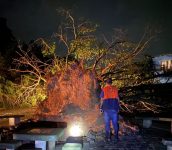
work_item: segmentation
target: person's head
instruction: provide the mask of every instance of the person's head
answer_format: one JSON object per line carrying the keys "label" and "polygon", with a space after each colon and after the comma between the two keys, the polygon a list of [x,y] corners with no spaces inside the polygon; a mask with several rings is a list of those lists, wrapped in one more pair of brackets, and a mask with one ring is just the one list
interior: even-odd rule
{"label": "person's head", "polygon": [[106,83],[107,84],[112,84],[112,78],[107,78]]}

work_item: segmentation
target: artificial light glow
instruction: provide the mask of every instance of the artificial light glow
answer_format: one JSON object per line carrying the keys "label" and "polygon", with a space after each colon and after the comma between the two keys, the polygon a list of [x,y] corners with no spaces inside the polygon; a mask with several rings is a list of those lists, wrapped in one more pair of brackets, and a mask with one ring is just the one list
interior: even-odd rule
{"label": "artificial light glow", "polygon": [[80,126],[77,124],[73,125],[70,129],[70,135],[75,137],[80,136],[82,135],[82,131]]}

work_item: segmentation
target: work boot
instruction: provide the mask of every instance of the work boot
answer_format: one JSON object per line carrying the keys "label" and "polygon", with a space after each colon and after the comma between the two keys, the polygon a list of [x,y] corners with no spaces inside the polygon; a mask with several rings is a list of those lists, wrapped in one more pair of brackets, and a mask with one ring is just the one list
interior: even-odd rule
{"label": "work boot", "polygon": [[112,140],[111,139],[110,136],[105,136],[105,142],[108,143]]}
{"label": "work boot", "polygon": [[119,141],[119,137],[118,136],[114,136],[112,140],[113,143],[117,143]]}
{"label": "work boot", "polygon": [[111,141],[111,139],[109,138],[105,138],[105,142],[108,143],[112,142]]}

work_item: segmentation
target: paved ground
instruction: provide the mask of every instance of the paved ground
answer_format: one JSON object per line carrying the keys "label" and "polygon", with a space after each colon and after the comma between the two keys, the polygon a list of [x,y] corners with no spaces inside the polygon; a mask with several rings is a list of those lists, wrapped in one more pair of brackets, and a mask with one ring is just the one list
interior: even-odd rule
{"label": "paved ground", "polygon": [[161,142],[161,138],[157,137],[149,137],[137,135],[131,137],[126,135],[124,137],[123,135],[117,143],[111,142],[110,143],[106,143],[102,141],[98,141],[94,143],[90,144],[89,149],[90,150],[166,150],[166,148]]}
{"label": "paved ground", "polygon": [[90,145],[89,150],[166,150],[167,148],[162,143],[162,138],[170,135],[170,133],[165,132],[161,130],[149,129],[143,129],[140,133],[133,135],[125,135],[121,136],[119,141],[116,143],[112,142],[108,143],[106,143],[102,141],[98,141]]}
{"label": "paved ground", "polygon": [[[98,138],[94,141],[90,141],[90,143],[86,142],[84,142],[84,146],[82,150],[166,150],[167,148],[162,143],[162,138],[170,135],[171,136],[169,132],[168,135],[165,131],[152,129],[144,129],[139,132],[140,133],[134,134],[124,135],[120,136],[120,140],[117,142],[116,143],[112,142],[107,143],[103,141],[103,138]],[[62,143],[56,146],[56,150],[62,150],[62,148],[64,144]],[[75,149],[71,149],[70,147],[70,150],[77,150]]]}
{"label": "paved ground", "polygon": [[[87,142],[86,146],[84,146],[83,150],[165,150],[167,149],[166,146],[163,145],[161,141],[163,136],[166,136],[166,133],[162,131],[158,131],[153,129],[147,129],[145,130],[144,130],[140,133],[133,135],[124,135],[120,136],[120,140],[117,142],[116,143],[112,142],[107,143],[102,140],[98,140],[89,144]],[[59,147],[57,147],[57,150],[61,150],[61,148]],[[73,148],[72,150],[74,150]]]}
{"label": "paved ground", "polygon": [[[120,141],[117,143],[106,143],[101,139],[86,145],[83,150],[166,150],[166,146],[163,145],[161,141],[162,141],[162,137],[166,136],[166,135],[165,131],[156,130],[150,129],[145,129],[140,132],[141,133],[136,134],[124,135],[120,137]],[[61,150],[63,145],[61,144],[59,145],[57,145],[57,150]],[[29,112],[30,111],[25,111],[24,114],[32,114],[27,112]],[[0,114],[3,115],[5,114],[3,112],[3,111],[0,111]],[[22,112],[20,111],[19,111],[15,113],[17,114]],[[0,126],[3,125],[3,121],[2,120]],[[7,113],[12,113],[9,111],[10,112],[5,111],[4,112]],[[4,124],[8,121],[4,122]]]}

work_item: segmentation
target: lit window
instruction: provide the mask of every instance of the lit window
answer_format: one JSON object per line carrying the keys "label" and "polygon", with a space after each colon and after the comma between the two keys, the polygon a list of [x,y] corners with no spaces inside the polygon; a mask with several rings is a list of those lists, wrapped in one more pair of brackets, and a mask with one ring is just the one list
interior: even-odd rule
{"label": "lit window", "polygon": [[167,71],[172,70],[172,60],[165,60],[161,62],[161,69]]}

